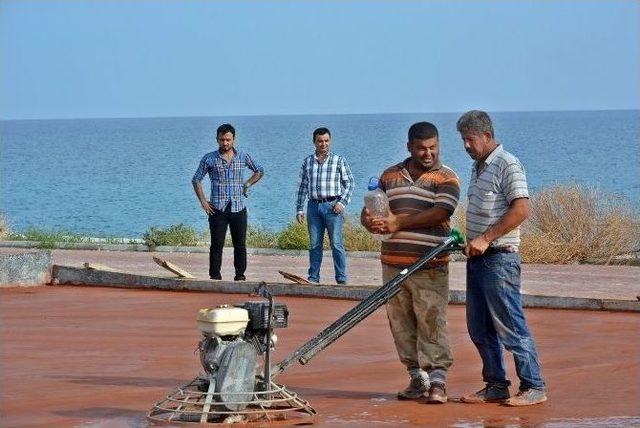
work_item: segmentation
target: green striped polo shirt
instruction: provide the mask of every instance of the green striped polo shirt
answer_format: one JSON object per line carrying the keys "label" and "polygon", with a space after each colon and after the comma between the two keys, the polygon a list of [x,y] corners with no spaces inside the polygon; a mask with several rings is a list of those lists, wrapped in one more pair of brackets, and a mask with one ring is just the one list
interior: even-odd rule
{"label": "green striped polo shirt", "polygon": [[[466,216],[466,237],[468,241],[478,237],[503,216],[514,199],[529,197],[525,172],[523,166],[515,156],[505,150],[502,145],[498,145],[485,160],[483,169],[478,172],[479,162],[475,162],[473,167],[467,195],[468,199],[468,204]],[[512,246],[517,248],[520,243],[520,228],[518,227],[492,242],[490,246],[497,247]]]}

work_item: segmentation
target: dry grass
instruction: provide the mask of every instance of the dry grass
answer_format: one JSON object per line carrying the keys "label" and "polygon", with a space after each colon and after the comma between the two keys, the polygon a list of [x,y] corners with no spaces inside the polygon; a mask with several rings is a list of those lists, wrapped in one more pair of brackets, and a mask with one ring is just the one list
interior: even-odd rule
{"label": "dry grass", "polygon": [[[521,227],[521,254],[524,263],[563,264],[591,262],[609,264],[615,256],[632,253],[640,249],[640,218],[625,201],[607,193],[578,184],[560,184],[543,189],[532,196],[530,202],[530,218]],[[453,217],[453,222],[461,231],[465,231],[466,209],[465,204],[460,204]]]}
{"label": "dry grass", "polygon": [[466,241],[466,211],[467,207],[465,203],[459,203],[451,219],[451,228],[457,228],[461,233]]}
{"label": "dry grass", "polygon": [[521,249],[524,262],[532,263],[570,263],[592,261],[598,261],[609,264],[614,256],[630,253],[637,250],[640,243],[640,223],[637,213],[633,212],[628,203],[602,191],[576,184],[558,185],[543,189],[532,197],[530,204],[531,217],[523,228]]}
{"label": "dry grass", "polygon": [[381,247],[381,241],[374,239],[372,234],[365,229],[359,222],[359,219],[355,219],[347,216],[343,229],[345,246],[347,251],[380,251]]}

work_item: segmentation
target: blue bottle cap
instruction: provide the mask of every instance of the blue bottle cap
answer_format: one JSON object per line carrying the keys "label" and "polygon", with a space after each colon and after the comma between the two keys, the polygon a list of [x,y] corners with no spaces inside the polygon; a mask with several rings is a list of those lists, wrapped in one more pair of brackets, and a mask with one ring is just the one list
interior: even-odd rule
{"label": "blue bottle cap", "polygon": [[371,177],[369,180],[368,186],[368,190],[370,190],[371,191],[376,189],[379,188],[379,179],[376,177]]}

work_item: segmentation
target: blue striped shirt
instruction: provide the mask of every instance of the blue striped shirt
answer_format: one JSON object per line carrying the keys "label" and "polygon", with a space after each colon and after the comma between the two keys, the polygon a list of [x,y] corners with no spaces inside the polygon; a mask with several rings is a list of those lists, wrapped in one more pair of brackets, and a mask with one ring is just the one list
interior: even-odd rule
{"label": "blue striped shirt", "polygon": [[[512,154],[506,151],[502,145],[498,145],[484,161],[484,167],[480,172],[477,160],[474,164],[467,194],[468,202],[466,217],[466,237],[469,241],[481,235],[493,225],[499,222],[508,209],[513,200],[520,198],[529,198],[525,171],[519,160]],[[520,243],[520,226],[493,241],[490,246],[499,247],[511,246],[517,248]]]}
{"label": "blue striped shirt", "polygon": [[206,154],[201,160],[198,168],[192,179],[192,183],[200,182],[208,173],[211,181],[211,191],[210,202],[217,210],[224,210],[229,202],[231,203],[231,212],[238,212],[244,209],[243,191],[244,175],[244,167],[248,168],[254,172],[264,172],[263,168],[257,163],[247,154],[233,148],[234,154],[230,162],[229,162],[221,156],[218,150]]}
{"label": "blue striped shirt", "polygon": [[315,154],[310,155],[304,160],[300,171],[296,205],[296,209],[298,213],[302,212],[307,195],[312,199],[320,199],[332,197],[338,197],[341,204],[345,207],[350,201],[354,186],[354,179],[347,161],[342,157],[329,152],[327,158],[324,162],[320,163]]}

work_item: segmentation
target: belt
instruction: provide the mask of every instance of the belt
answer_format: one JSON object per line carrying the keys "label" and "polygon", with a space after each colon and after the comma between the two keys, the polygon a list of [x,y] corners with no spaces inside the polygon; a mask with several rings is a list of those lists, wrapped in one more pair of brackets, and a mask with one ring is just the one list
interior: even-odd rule
{"label": "belt", "polygon": [[331,202],[339,199],[341,197],[337,196],[330,196],[330,197],[314,199],[315,198],[311,198],[312,201],[318,203]]}
{"label": "belt", "polygon": [[506,253],[517,253],[518,251],[517,247],[511,246],[504,246],[500,247],[490,247],[482,254],[485,255],[497,254]]}

